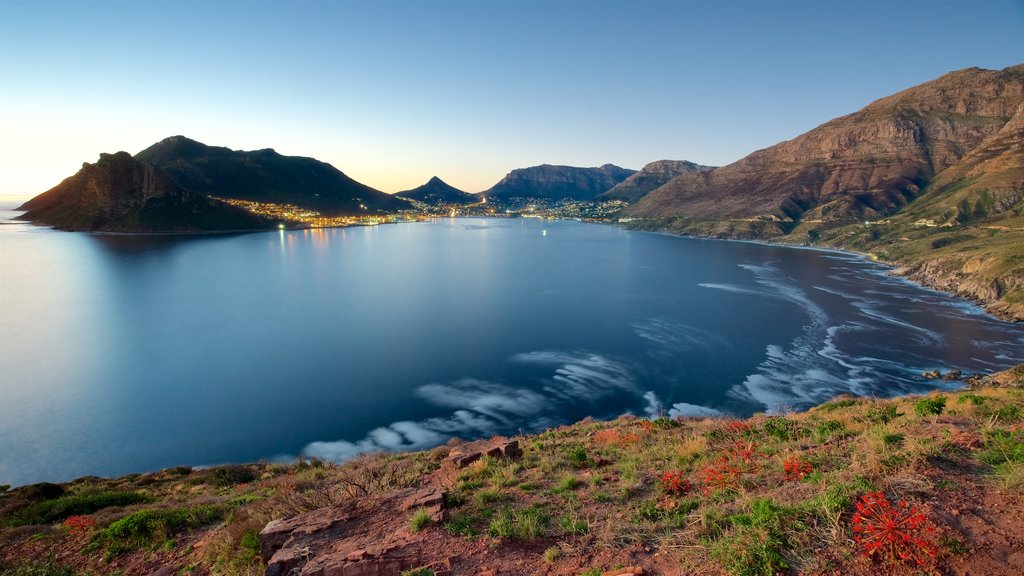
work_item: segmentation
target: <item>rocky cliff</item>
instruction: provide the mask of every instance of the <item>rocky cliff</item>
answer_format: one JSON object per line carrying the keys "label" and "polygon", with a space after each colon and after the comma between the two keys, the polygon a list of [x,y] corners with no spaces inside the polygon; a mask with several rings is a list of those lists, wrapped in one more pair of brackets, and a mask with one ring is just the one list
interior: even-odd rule
{"label": "rocky cliff", "polygon": [[397,192],[395,196],[406,198],[431,205],[454,204],[465,205],[479,202],[480,198],[472,194],[465,192],[447,184],[435,175],[426,183],[414,189]]}
{"label": "rocky cliff", "polygon": [[597,200],[621,200],[632,203],[637,201],[648,193],[662,186],[675,178],[684,174],[708,172],[715,167],[700,165],[689,161],[659,160],[645,165],[642,169],[630,176],[610,190],[598,196]]}
{"label": "rocky cliff", "polygon": [[590,200],[611,189],[636,172],[607,163],[601,167],[587,168],[543,164],[538,166],[513,170],[494,186],[481,195],[501,199],[516,197],[526,198]]}
{"label": "rocky cliff", "polygon": [[355,181],[331,165],[312,158],[282,155],[271,149],[248,151],[237,151],[222,147],[209,146],[182,136],[172,136],[136,154],[137,160],[155,165],[168,174],[181,188],[198,195],[213,195],[227,198],[295,205],[320,211],[326,215],[349,214],[359,215],[392,211],[410,207],[407,202]]}
{"label": "rocky cliff", "polygon": [[876,101],[857,112],[826,123],[798,137],[754,153],[734,163],[711,171],[683,175],[647,195],[628,211],[634,217],[717,219],[765,218],[781,222],[783,228],[800,220],[808,211],[815,210],[815,216],[828,222],[849,222],[890,215],[917,198],[935,176],[959,162],[965,155],[1002,130],[1024,100],[1024,64],[996,72],[974,68],[950,73],[938,79]]}
{"label": "rocky cliff", "polygon": [[771,239],[857,250],[898,266],[901,273],[923,283],[975,299],[996,314],[1018,321],[1024,317],[1024,64],[996,71],[974,68],[957,71],[874,102],[858,112],[830,121],[789,141],[755,152],[732,164],[711,171],[683,174],[643,197],[625,211],[636,227],[715,237]]}
{"label": "rocky cliff", "polygon": [[96,164],[85,163],[79,172],[22,205],[19,209],[27,211],[20,219],[46,224],[65,230],[139,232],[263,229],[272,226],[271,222],[238,209],[211,201],[183,190],[158,168],[135,160],[126,151],[113,154],[102,154]]}

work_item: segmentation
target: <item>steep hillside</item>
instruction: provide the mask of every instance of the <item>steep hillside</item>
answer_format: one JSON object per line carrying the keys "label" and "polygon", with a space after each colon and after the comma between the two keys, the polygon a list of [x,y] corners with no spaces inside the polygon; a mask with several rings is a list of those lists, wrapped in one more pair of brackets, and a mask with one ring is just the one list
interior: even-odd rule
{"label": "steep hillside", "polygon": [[732,164],[707,172],[681,175],[629,207],[624,215],[637,228],[726,238],[765,239],[865,251],[899,267],[899,272],[923,283],[977,300],[993,312],[1011,320],[1024,320],[1024,122],[1024,64],[996,71],[973,68],[958,71],[877,101],[855,113],[831,121],[792,140],[756,152]]}
{"label": "steep hillside", "polygon": [[353,180],[331,165],[312,158],[281,155],[271,149],[251,151],[237,151],[222,147],[209,146],[182,136],[172,136],[136,154],[136,160],[155,165],[165,172],[183,189],[194,194],[263,202],[295,205],[316,210],[326,215],[362,215],[400,210],[411,207],[406,202]]}
{"label": "steep hillside", "polygon": [[445,205],[462,205],[475,204],[481,200],[475,195],[465,192],[449,185],[435,176],[426,183],[414,189],[399,192],[394,195],[434,206]]}
{"label": "steep hillside", "polygon": [[84,478],[65,485],[38,484],[0,493],[0,576],[86,574],[321,574],[580,576],[716,574],[753,575],[798,574],[1011,574],[1024,572],[1024,395],[1024,365],[975,382],[970,389],[901,399],[839,398],[804,413],[736,420],[724,418],[645,419],[625,416],[610,422],[587,421],[531,436],[447,445],[426,452],[364,455],[341,466],[320,462],[238,465],[195,470],[185,467],[114,479]]}
{"label": "steep hillside", "polygon": [[575,200],[590,200],[611,189],[636,172],[610,164],[594,168],[585,168],[544,164],[539,166],[513,170],[494,186],[480,195],[500,200],[514,197],[525,198],[538,198],[552,200],[570,199]]}
{"label": "steep hillside", "polygon": [[659,160],[646,165],[639,171],[630,176],[610,190],[598,196],[597,200],[601,201],[612,200],[622,200],[630,203],[635,202],[650,192],[662,186],[675,178],[684,174],[706,172],[714,169],[714,167],[700,165],[687,161]]}
{"label": "steep hillside", "polygon": [[33,198],[18,209],[27,211],[20,219],[51,225],[59,229],[86,231],[149,232],[235,230],[269,228],[273,223],[239,209],[224,205],[184,191],[157,167],[134,160],[126,151],[113,154],[102,154],[96,164],[85,163],[78,173],[66,179],[57,186]]}

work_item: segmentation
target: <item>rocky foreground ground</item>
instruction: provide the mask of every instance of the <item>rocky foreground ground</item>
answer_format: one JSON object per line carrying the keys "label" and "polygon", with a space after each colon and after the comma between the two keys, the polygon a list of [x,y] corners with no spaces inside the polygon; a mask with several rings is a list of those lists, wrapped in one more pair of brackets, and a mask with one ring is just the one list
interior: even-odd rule
{"label": "rocky foreground ground", "polygon": [[198,470],[185,467],[113,479],[85,478],[64,485],[40,484],[13,489],[0,496],[0,576],[87,574],[425,575],[826,574],[1024,574],[1024,365],[1010,371],[976,380],[965,390],[889,400],[843,397],[804,413],[747,419],[643,419],[626,416],[611,422],[584,422],[526,437],[450,444],[425,452],[363,456],[342,466],[320,462],[238,465]]}

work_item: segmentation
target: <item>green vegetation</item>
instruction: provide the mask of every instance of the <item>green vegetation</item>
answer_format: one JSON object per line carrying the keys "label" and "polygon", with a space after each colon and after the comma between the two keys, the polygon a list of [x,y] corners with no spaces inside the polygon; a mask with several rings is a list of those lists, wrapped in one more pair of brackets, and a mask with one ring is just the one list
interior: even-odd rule
{"label": "green vegetation", "polygon": [[76,572],[71,568],[60,564],[51,558],[42,562],[32,561],[21,563],[11,567],[5,568],[0,565],[0,576],[76,576]]}
{"label": "green vegetation", "polygon": [[14,526],[51,524],[75,515],[87,515],[109,507],[118,506],[128,506],[149,501],[145,495],[134,491],[102,491],[100,492],[88,492],[46,500],[32,504],[27,507],[12,513],[7,518],[0,518],[0,526]]}
{"label": "green vegetation", "polygon": [[420,509],[415,512],[410,520],[410,527],[415,532],[423,531],[432,521],[430,513],[425,510]]}
{"label": "green vegetation", "polygon": [[937,397],[924,398],[915,403],[914,410],[916,414],[923,417],[941,414],[945,408],[946,402],[946,398],[942,396],[935,396]]}
{"label": "green vegetation", "polygon": [[[744,575],[883,571],[882,560],[867,559],[855,541],[851,520],[865,495],[882,492],[894,506],[917,508],[940,530],[922,533],[924,549],[939,551],[921,571],[944,572],[951,557],[976,553],[974,536],[942,523],[944,502],[969,502],[977,498],[1011,507],[1024,489],[1024,433],[1020,429],[1024,392],[1012,386],[888,400],[840,399],[804,413],[733,419],[685,418],[662,421],[625,417],[609,422],[583,422],[519,439],[523,457],[513,461],[484,457],[458,470],[442,464],[450,447],[415,453],[368,455],[340,465],[319,461],[189,471],[172,470],[117,479],[85,479],[66,486],[46,485],[18,488],[0,497],[0,548],[62,550],[79,572],[95,574],[142,561],[169,559],[198,573],[261,575],[259,534],[268,521],[360,500],[384,507],[367,522],[442,544],[446,551],[481,550],[484,563],[510,549],[532,551],[523,572],[564,571],[578,565],[596,572],[635,561],[625,552],[642,545],[679,566],[682,573],[724,573]],[[431,530],[431,511],[400,508],[404,490],[432,485],[441,478],[449,484],[446,520]],[[64,576],[61,565],[36,562],[0,565],[0,576]],[[11,519],[32,517],[37,525],[14,525]]]}
{"label": "green vegetation", "polygon": [[185,531],[217,522],[223,518],[223,510],[219,507],[206,505],[187,508],[167,509],[150,509],[138,511],[112,523],[94,536],[89,546],[90,549],[103,549],[109,558],[127,551],[138,549],[153,549],[159,546],[173,546],[172,536]]}

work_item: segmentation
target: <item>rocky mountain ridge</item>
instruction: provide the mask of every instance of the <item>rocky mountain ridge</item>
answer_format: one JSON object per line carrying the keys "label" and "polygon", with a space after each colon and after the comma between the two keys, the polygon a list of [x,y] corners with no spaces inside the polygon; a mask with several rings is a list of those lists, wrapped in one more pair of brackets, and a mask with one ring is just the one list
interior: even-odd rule
{"label": "rocky mountain ridge", "polygon": [[19,209],[27,212],[18,218],[55,226],[59,229],[117,232],[180,232],[257,229],[270,227],[273,223],[242,210],[184,191],[167,175],[155,166],[137,161],[126,151],[113,154],[101,154],[96,164],[84,163],[79,172],[22,205]]}
{"label": "rocky mountain ridge", "polygon": [[461,205],[474,204],[480,201],[479,197],[451,186],[436,176],[434,176],[427,182],[419,187],[408,190],[397,192],[395,196],[406,198],[435,206],[445,204],[457,204]]}
{"label": "rocky mountain ridge", "polygon": [[734,163],[709,171],[681,175],[632,204],[623,215],[636,228],[724,238],[761,239],[829,246],[868,253],[893,264],[918,281],[980,300],[992,311],[1010,319],[1024,319],[1024,151],[1024,64],[1000,70],[968,69],[957,71],[876,101],[857,112],[833,120],[795,138],[755,152]]}
{"label": "rocky mountain ridge", "polygon": [[635,202],[650,192],[662,186],[675,178],[684,174],[709,172],[716,167],[700,165],[689,161],[659,160],[648,164],[605,193],[599,195],[596,199],[600,201],[611,200],[622,200],[630,203]]}
{"label": "rocky mountain ridge", "polygon": [[636,172],[610,164],[588,168],[543,164],[543,165],[517,169],[510,172],[494,186],[480,194],[489,198],[504,199],[515,197],[554,200],[568,199],[575,200],[591,200],[608,191]]}
{"label": "rocky mountain ridge", "polygon": [[407,202],[358,182],[331,165],[312,158],[282,155],[271,149],[236,151],[224,147],[210,146],[182,136],[171,136],[136,154],[136,160],[156,165],[182,188],[194,194],[281,204],[292,204],[318,211],[328,216],[375,214],[410,208]]}

